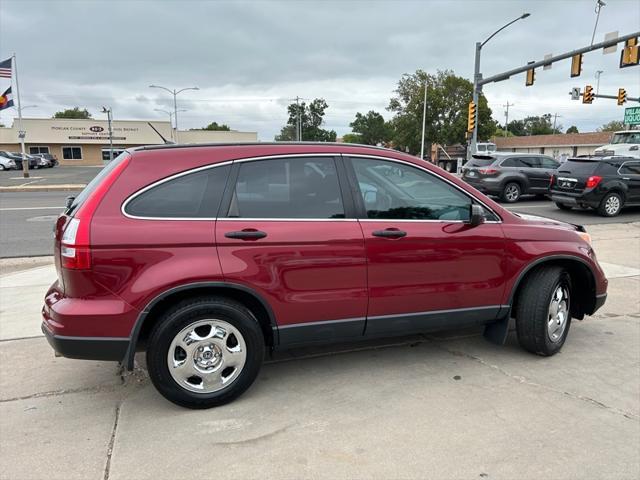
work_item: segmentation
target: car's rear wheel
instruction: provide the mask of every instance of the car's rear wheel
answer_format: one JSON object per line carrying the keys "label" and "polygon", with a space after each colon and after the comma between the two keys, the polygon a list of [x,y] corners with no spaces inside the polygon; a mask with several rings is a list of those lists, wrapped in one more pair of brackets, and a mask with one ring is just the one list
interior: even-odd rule
{"label": "car's rear wheel", "polygon": [[521,195],[521,188],[519,184],[515,182],[508,182],[504,187],[502,192],[501,197],[505,202],[512,203],[517,202]]}
{"label": "car's rear wheel", "polygon": [[147,364],[150,377],[154,385],[163,396],[176,404],[190,408],[208,408],[225,404],[236,398],[249,388],[258,374],[264,355],[264,340],[260,326],[250,311],[240,303],[221,297],[201,297],[181,302],[165,313],[152,330],[147,347]]}
{"label": "car's rear wheel", "polygon": [[555,204],[559,209],[564,210],[572,210],[572,206],[570,205],[565,204],[557,202],[555,202]]}
{"label": "car's rear wheel", "polygon": [[529,352],[544,356],[550,356],[558,352],[562,347],[568,334],[571,322],[571,280],[569,274],[560,267],[549,266],[539,268],[529,275],[518,296],[516,314],[516,325],[518,340],[521,346]]}
{"label": "car's rear wheel", "polygon": [[0,171],[4,171],[5,170],[5,166],[2,164],[0,164]]}
{"label": "car's rear wheel", "polygon": [[611,217],[615,216],[619,214],[622,208],[623,204],[623,200],[621,195],[615,192],[610,192],[603,198],[598,208],[598,213],[603,216],[607,217]]}

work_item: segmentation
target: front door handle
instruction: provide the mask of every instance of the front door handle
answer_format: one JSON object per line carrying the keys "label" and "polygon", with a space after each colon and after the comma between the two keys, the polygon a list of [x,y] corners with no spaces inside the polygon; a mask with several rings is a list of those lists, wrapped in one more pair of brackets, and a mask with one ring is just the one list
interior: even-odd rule
{"label": "front door handle", "polygon": [[235,231],[227,232],[223,235],[227,238],[247,240],[255,240],[267,237],[267,233],[254,229],[244,229],[241,231]]}
{"label": "front door handle", "polygon": [[401,238],[406,236],[408,234],[404,231],[400,230],[396,228],[388,228],[384,230],[379,230],[373,231],[372,235],[377,237],[388,238]]}

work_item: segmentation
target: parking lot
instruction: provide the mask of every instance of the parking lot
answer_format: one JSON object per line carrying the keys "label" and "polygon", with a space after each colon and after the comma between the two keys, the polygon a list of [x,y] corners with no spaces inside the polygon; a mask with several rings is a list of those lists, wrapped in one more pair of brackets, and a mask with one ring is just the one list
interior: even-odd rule
{"label": "parking lot", "polygon": [[2,478],[99,479],[184,478],[363,478],[637,478],[640,474],[640,384],[640,222],[590,225],[596,250],[610,280],[608,303],[594,316],[573,324],[563,352],[551,358],[534,357],[520,349],[513,333],[503,348],[486,342],[478,330],[408,337],[389,341],[278,353],[264,366],[255,385],[242,397],[228,406],[204,411],[188,411],[165,401],[154,389],[147,378],[142,355],[133,373],[123,372],[113,363],[56,359],[39,330],[41,297],[56,274],[50,264],[2,275],[0,283],[0,392],[0,470]]}

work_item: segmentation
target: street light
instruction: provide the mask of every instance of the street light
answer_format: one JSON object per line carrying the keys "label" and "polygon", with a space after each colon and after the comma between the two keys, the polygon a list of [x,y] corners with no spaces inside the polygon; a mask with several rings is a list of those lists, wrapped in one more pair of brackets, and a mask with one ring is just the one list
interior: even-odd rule
{"label": "street light", "polygon": [[600,93],[599,92],[600,75],[603,73],[605,72],[602,70],[597,70],[595,74],[596,80],[597,80],[596,87],[596,94]]}
{"label": "street light", "polygon": [[[478,105],[478,101],[479,93],[481,93],[481,87],[477,84],[482,78],[480,71],[480,56],[482,47],[500,32],[516,22],[530,16],[530,13],[523,13],[522,15],[509,22],[497,30],[482,42],[476,42],[475,51],[475,59],[473,85],[473,101],[475,105]],[[471,145],[467,153],[467,158],[469,159],[472,152],[476,151],[477,137],[478,123],[476,120],[472,134]]]}
{"label": "street light", "polygon": [[108,121],[109,141],[110,148],[109,153],[109,161],[111,162],[113,159],[113,145],[112,138],[113,140],[112,131],[112,112],[111,107],[106,108],[108,107],[103,106],[102,109],[102,113],[106,113]]}
{"label": "street light", "polygon": [[[174,112],[169,111],[162,109],[154,109],[154,111],[161,112],[166,114],[169,116],[171,135],[171,139],[174,140],[173,135],[173,118]],[[179,109],[176,111],[181,112],[185,112],[189,110],[185,109]]]}
{"label": "street light", "polygon": [[177,113],[178,111],[177,106],[177,102],[176,98],[178,94],[184,91],[189,90],[199,90],[199,87],[189,87],[183,88],[179,90],[173,89],[173,90],[165,87],[151,84],[153,85],[148,86],[151,88],[159,88],[164,90],[168,92],[173,95],[174,107],[175,134],[174,140],[178,143],[178,118]]}

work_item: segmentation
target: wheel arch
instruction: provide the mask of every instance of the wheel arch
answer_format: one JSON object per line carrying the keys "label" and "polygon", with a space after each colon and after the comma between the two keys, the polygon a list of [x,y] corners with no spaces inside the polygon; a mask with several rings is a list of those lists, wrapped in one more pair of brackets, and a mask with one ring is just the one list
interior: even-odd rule
{"label": "wheel arch", "polygon": [[559,266],[564,268],[570,274],[572,285],[572,295],[574,300],[571,307],[571,313],[576,319],[583,319],[585,314],[590,314],[594,312],[596,308],[596,277],[591,267],[588,262],[581,258],[576,256],[566,255],[553,255],[540,258],[527,265],[519,274],[511,290],[507,304],[510,305],[510,313],[517,309],[518,294],[526,279],[532,272],[539,268],[546,266]]}
{"label": "wheel arch", "polygon": [[132,370],[134,365],[134,357],[139,345],[145,343],[150,332],[167,306],[185,299],[205,295],[218,295],[233,299],[245,305],[255,316],[263,332],[267,346],[272,347],[278,343],[276,319],[270,306],[258,293],[243,285],[225,282],[198,282],[171,288],[160,294],[150,301],[138,317],[132,330],[129,340],[129,345],[125,354],[124,363],[128,370]]}

